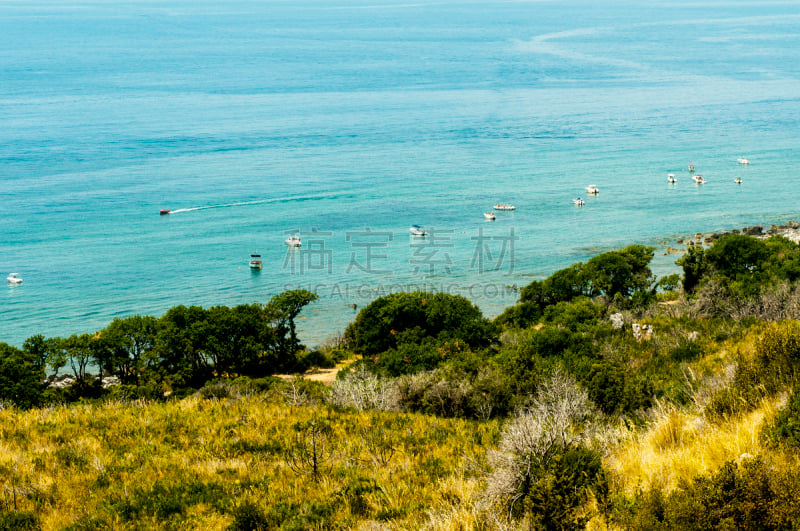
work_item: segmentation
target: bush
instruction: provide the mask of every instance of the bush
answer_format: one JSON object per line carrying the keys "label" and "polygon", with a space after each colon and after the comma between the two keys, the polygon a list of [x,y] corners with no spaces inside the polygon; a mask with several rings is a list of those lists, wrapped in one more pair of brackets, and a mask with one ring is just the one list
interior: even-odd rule
{"label": "bush", "polygon": [[756,350],[756,360],[768,378],[773,381],[775,385],[786,384],[792,385],[800,381],[800,325],[796,322],[785,322],[783,323],[771,323],[765,326]]}
{"label": "bush", "polygon": [[763,459],[757,458],[744,461],[740,466],[730,461],[716,472],[696,477],[692,482],[683,481],[673,493],[665,494],[656,487],[650,491],[638,494],[626,509],[621,503],[616,515],[618,522],[624,529],[639,530],[661,529],[665,530],[754,529],[772,530],[785,529],[796,529],[800,523],[800,500],[797,495],[800,484],[795,471],[782,472],[771,468]]}
{"label": "bush", "polygon": [[758,406],[761,401],[775,391],[770,385],[759,365],[749,360],[741,359],[737,362],[736,373],[733,380],[729,387],[724,387],[715,392],[705,407],[704,413],[710,420],[724,420],[736,415],[748,412]]}
{"label": "bush", "polygon": [[586,523],[582,515],[590,490],[600,477],[601,467],[600,456],[582,444],[587,436],[586,427],[593,414],[593,408],[586,392],[569,376],[561,372],[557,372],[541,386],[529,407],[517,415],[503,430],[499,451],[489,454],[495,469],[487,482],[487,497],[492,505],[517,518],[526,518],[531,528],[540,527],[558,529],[582,529]]}
{"label": "bush", "polygon": [[0,531],[35,531],[41,529],[41,524],[38,518],[34,513],[26,512],[0,512]]}
{"label": "bush", "polygon": [[299,365],[300,370],[303,371],[316,367],[317,368],[332,368],[336,366],[336,360],[325,351],[315,349],[307,352],[303,355],[300,356]]}
{"label": "bush", "polygon": [[446,341],[462,341],[470,348],[482,348],[488,346],[497,339],[498,333],[497,327],[490,321],[483,317],[479,309],[464,297],[442,293],[412,292],[414,293],[398,293],[380,297],[361,310],[354,321],[345,329],[345,338],[356,352],[366,355],[374,355],[393,349],[399,349],[402,344],[418,343],[427,338],[434,338],[440,343]]}
{"label": "bush", "polygon": [[273,524],[262,509],[257,505],[249,501],[245,501],[232,510],[234,521],[228,528],[231,531],[267,531],[275,528]]}
{"label": "bush", "polygon": [[410,342],[403,342],[395,349],[390,349],[379,355],[375,363],[376,368],[380,369],[389,376],[399,376],[434,369],[445,360],[440,345],[429,339],[420,343]]}
{"label": "bush", "polygon": [[697,341],[691,341],[687,340],[682,342],[670,350],[670,358],[677,362],[683,362],[700,359],[704,354],[704,350],[702,344]]}
{"label": "bush", "polygon": [[573,331],[597,325],[598,321],[604,314],[604,308],[598,305],[594,304],[588,299],[582,298],[577,300],[569,302],[561,302],[546,308],[543,317],[544,322],[566,328]]}
{"label": "bush", "polygon": [[346,408],[353,408],[358,411],[377,410],[389,411],[399,409],[397,388],[391,381],[380,378],[370,372],[362,365],[350,372],[343,379],[337,379],[331,386],[329,401],[337,407]]}
{"label": "bush", "polygon": [[773,421],[764,428],[764,432],[765,438],[773,443],[781,445],[785,445],[791,448],[800,449],[800,388],[795,388],[785,407],[781,409]]}
{"label": "bush", "polygon": [[579,446],[568,448],[561,454],[557,454],[538,471],[538,480],[531,484],[523,500],[523,506],[531,523],[537,528],[568,530],[584,530],[590,517],[584,507],[589,499],[590,493],[598,487],[597,483],[604,479],[601,456],[597,452],[579,444]]}

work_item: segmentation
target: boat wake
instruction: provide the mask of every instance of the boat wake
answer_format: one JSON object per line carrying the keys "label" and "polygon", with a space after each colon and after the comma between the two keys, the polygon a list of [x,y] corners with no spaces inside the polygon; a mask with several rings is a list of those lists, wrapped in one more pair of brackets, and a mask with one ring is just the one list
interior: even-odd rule
{"label": "boat wake", "polygon": [[298,196],[279,198],[262,199],[249,201],[192,207],[173,210],[168,211],[172,214],[182,213],[202,210],[228,208],[246,206],[266,204],[271,204],[285,202],[297,202],[321,199],[334,199],[343,194],[322,194],[310,196]]}

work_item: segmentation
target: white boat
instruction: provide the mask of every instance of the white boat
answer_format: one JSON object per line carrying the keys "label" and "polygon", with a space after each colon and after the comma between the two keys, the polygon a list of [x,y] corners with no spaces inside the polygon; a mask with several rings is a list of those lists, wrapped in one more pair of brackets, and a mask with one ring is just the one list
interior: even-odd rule
{"label": "white boat", "polygon": [[599,190],[597,186],[593,184],[587,186],[586,191],[590,194],[599,194]]}
{"label": "white boat", "polygon": [[496,215],[492,212],[486,212],[488,213],[484,213],[484,215],[485,219],[489,220],[493,220],[492,221],[496,219]]}
{"label": "white boat", "polygon": [[493,210],[508,211],[514,211],[516,207],[512,205],[508,204],[496,204],[493,208],[495,209]]}
{"label": "white boat", "polygon": [[257,249],[253,254],[250,255],[249,267],[252,269],[256,269],[258,270],[262,269],[261,255],[257,253]]}
{"label": "white boat", "polygon": [[668,182],[673,184],[677,182],[676,181],[675,175],[670,173],[669,175],[668,173]]}
{"label": "white boat", "polygon": [[417,225],[413,225],[409,230],[410,234],[414,236],[419,236],[423,237],[427,235],[427,232],[419,226]]}
{"label": "white boat", "polygon": [[582,198],[575,198],[577,199],[573,199],[573,204],[576,206],[584,206],[585,202]]}
{"label": "white boat", "polygon": [[17,285],[22,283],[23,281],[21,277],[19,277],[18,273],[10,273],[7,278],[8,283],[11,285]]}
{"label": "white boat", "polygon": [[688,166],[689,172],[692,172],[692,174],[695,170],[694,164],[689,164]]}
{"label": "white boat", "polygon": [[300,236],[291,236],[285,240],[286,245],[290,246],[291,247],[299,247],[302,245]]}
{"label": "white boat", "polygon": [[740,164],[744,165],[748,165],[750,162],[748,159],[744,158],[738,158],[737,161]]}
{"label": "white boat", "polygon": [[734,179],[734,181],[736,184],[740,184],[742,183],[742,179],[739,177],[738,177]]}
{"label": "white boat", "polygon": [[697,184],[705,184],[705,179],[701,176],[703,175],[693,175],[692,178]]}

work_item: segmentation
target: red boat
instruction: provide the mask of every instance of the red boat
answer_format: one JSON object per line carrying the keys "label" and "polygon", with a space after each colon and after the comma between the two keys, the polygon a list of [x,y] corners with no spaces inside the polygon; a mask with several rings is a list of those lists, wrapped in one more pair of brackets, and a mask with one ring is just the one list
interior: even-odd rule
{"label": "red boat", "polygon": [[170,210],[166,209],[162,209],[161,211],[160,209],[160,215],[163,215],[170,214]]}

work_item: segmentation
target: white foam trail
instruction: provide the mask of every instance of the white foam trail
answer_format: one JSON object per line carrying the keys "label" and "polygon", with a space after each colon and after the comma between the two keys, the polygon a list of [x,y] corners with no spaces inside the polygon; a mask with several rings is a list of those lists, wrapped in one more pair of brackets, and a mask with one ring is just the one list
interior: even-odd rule
{"label": "white foam trail", "polygon": [[299,196],[280,198],[265,199],[241,202],[202,206],[178,209],[170,211],[170,214],[202,210],[210,209],[227,208],[241,206],[248,206],[253,205],[304,200],[322,199],[335,197],[336,194],[322,194],[315,196]]}

